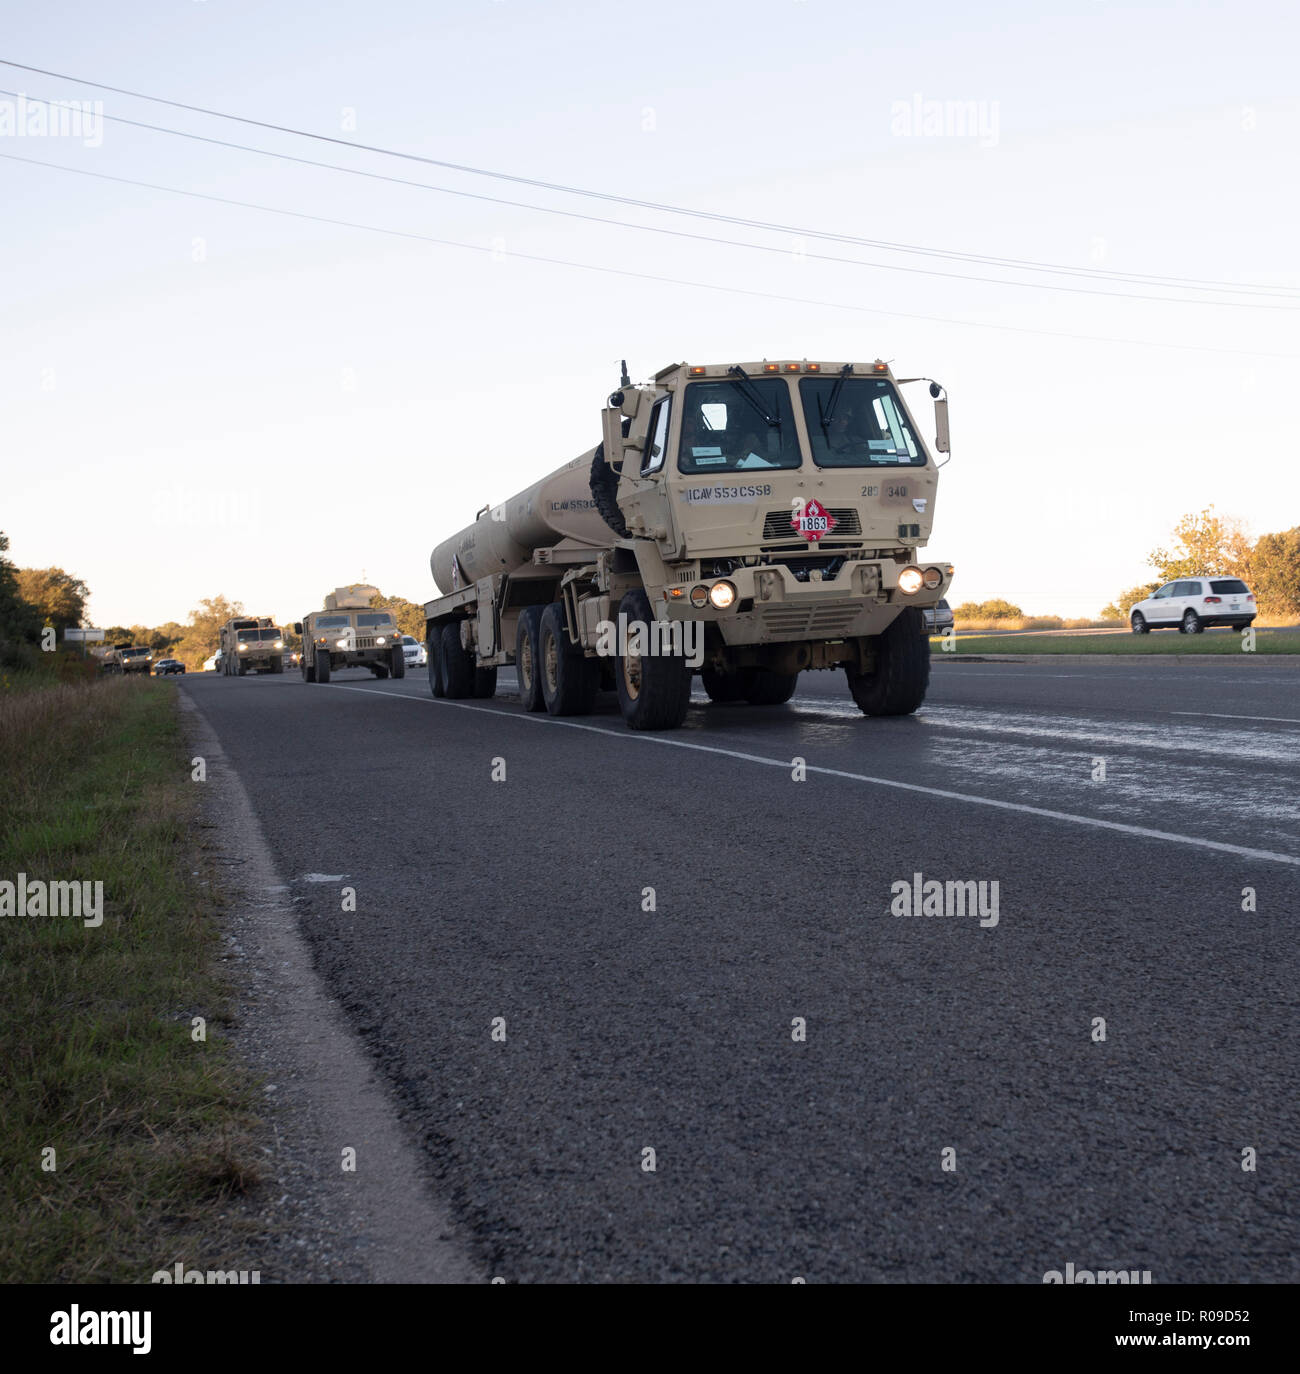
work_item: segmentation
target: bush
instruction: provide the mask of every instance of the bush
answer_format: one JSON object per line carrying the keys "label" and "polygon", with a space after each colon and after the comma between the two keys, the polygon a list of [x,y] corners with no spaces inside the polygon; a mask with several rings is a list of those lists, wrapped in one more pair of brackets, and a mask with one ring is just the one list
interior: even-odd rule
{"label": "bush", "polygon": [[961,604],[954,609],[954,617],[957,622],[983,621],[1024,620],[1024,614],[1021,608],[1003,599],[994,599],[978,603],[970,602]]}

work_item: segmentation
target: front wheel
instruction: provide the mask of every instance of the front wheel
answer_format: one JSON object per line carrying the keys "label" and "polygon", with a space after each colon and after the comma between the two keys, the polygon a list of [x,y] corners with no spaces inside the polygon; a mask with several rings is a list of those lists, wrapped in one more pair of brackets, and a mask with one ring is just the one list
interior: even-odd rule
{"label": "front wheel", "polygon": [[331,668],[331,660],[329,650],[324,650],[317,653],[315,662],[316,682],[326,684],[330,682]]}
{"label": "front wheel", "polygon": [[406,669],[405,652],[400,644],[392,649],[390,675],[395,679],[404,678]]}
{"label": "front wheel", "polygon": [[1144,635],[1149,633],[1149,626],[1143,614],[1139,612],[1133,612],[1131,619],[1131,632],[1136,635]]}
{"label": "front wheel", "polygon": [[1188,609],[1183,616],[1180,628],[1183,634],[1196,635],[1201,633],[1203,629],[1202,621],[1195,611]]}
{"label": "front wheel", "polygon": [[442,699],[446,693],[441,671],[439,647],[440,641],[440,631],[436,626],[429,629],[429,638],[426,655],[427,674],[432,697]]}
{"label": "front wheel", "polygon": [[664,642],[652,639],[654,619],[645,590],[637,589],[626,593],[619,605],[619,625],[628,625],[628,640],[641,639],[639,654],[627,652],[633,645],[629,642],[621,644],[615,667],[616,687],[623,717],[629,728],[637,730],[658,730],[679,728],[686,716],[690,701],[691,672],[684,656],[679,653],[653,652],[664,647]]}
{"label": "front wheel", "polygon": [[889,716],[911,714],[924,702],[930,674],[930,647],[921,612],[917,607],[907,607],[875,640],[875,663],[872,672],[860,673],[846,666],[846,674],[854,701],[865,714]]}

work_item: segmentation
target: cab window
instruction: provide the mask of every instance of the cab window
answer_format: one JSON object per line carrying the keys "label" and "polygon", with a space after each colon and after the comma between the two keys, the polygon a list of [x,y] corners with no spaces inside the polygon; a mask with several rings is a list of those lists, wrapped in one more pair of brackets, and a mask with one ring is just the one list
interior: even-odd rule
{"label": "cab window", "polygon": [[771,378],[746,378],[735,381],[713,381],[690,383],[685,390],[678,453],[678,467],[681,472],[703,474],[799,468],[801,460],[789,390],[784,381]]}
{"label": "cab window", "polygon": [[825,377],[805,377],[800,380],[800,393],[814,460],[819,467],[888,467],[925,465],[927,458],[905,415],[891,381],[881,378]]}

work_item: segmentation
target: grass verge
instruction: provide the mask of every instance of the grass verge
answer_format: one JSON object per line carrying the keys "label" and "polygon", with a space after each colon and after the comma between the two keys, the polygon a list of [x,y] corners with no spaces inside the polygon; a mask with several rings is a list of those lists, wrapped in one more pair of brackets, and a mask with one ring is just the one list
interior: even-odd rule
{"label": "grass verge", "polygon": [[[1215,630],[1196,635],[1183,635],[1175,631],[1162,631],[1140,636],[1131,634],[1052,636],[974,636],[958,638],[952,656],[992,654],[1106,654],[1215,655],[1244,657],[1240,633]],[[1300,653],[1300,631],[1296,630],[1257,631],[1255,655],[1292,655]],[[940,638],[931,638],[932,650],[937,656],[942,652]]]}
{"label": "grass verge", "polygon": [[[218,1268],[239,1245],[220,1229],[221,1201],[249,1188],[259,1177],[250,1085],[214,1029],[224,1019],[225,991],[213,969],[218,933],[211,918],[213,897],[196,872],[191,826],[196,805],[170,684],[114,679],[0,694],[0,880],[103,882],[103,925],[89,928],[72,916],[4,915],[0,924],[0,1282],[141,1281],[178,1259],[203,1259]],[[193,1017],[205,1017],[207,1039],[192,1039]]]}

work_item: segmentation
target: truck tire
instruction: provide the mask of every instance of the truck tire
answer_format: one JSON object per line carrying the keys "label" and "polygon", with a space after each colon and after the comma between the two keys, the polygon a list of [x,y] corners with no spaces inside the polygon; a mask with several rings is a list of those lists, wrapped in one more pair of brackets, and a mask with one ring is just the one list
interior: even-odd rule
{"label": "truck tire", "polygon": [[760,668],[750,670],[744,689],[744,695],[748,702],[755,705],[780,705],[789,701],[797,685],[798,673],[779,673]]}
{"label": "truck tire", "polygon": [[859,674],[851,668],[845,668],[853,698],[861,710],[868,715],[901,715],[913,713],[924,701],[930,673],[930,647],[921,612],[917,607],[907,607],[876,640],[876,668],[871,674]]}
{"label": "truck tire", "polygon": [[314,665],[309,662],[308,655],[305,647],[300,660],[300,669],[303,680],[308,683],[314,683],[315,678]]}
{"label": "truck tire", "polygon": [[406,669],[405,654],[402,645],[398,644],[392,649],[391,676],[395,679],[404,678]]}
{"label": "truck tire", "polygon": [[587,714],[593,709],[599,681],[599,667],[595,660],[586,658],[580,647],[570,641],[567,631],[564,609],[561,603],[555,602],[544,608],[539,627],[539,679],[547,712],[555,716]]}
{"label": "truck tire", "polygon": [[[620,708],[628,728],[639,730],[677,729],[685,718],[690,701],[691,673],[684,655],[644,655],[637,658],[620,653],[616,663],[616,684]],[[636,589],[623,596],[618,609],[628,625],[639,623],[648,626],[654,619],[645,590]]]}
{"label": "truck tire", "polygon": [[704,667],[701,672],[702,684],[711,701],[719,703],[732,703],[744,699],[747,671],[742,669],[726,673],[722,673],[710,667]]}
{"label": "truck tire", "polygon": [[521,611],[518,619],[515,652],[515,667],[519,684],[520,704],[525,711],[538,712],[547,709],[542,691],[539,668],[540,658],[540,625],[544,608],[540,606],[528,606]]}
{"label": "truck tire", "polygon": [[283,658],[273,658],[271,666],[271,672],[277,674],[282,674],[284,670]]}
{"label": "truck tire", "polygon": [[390,674],[390,669],[388,665],[380,662],[371,662],[368,666],[375,678],[380,680],[387,679]]}
{"label": "truck tire", "polygon": [[445,696],[450,699],[460,699],[472,696],[475,677],[475,666],[473,657],[460,643],[460,621],[451,621],[441,627],[439,643],[441,664],[440,668]]}
{"label": "truck tire", "polygon": [[479,667],[475,669],[473,697],[483,699],[489,699],[495,697],[497,680],[497,669],[494,665],[490,667]]}
{"label": "truck tire", "polygon": [[435,699],[441,699],[446,694],[442,674],[440,652],[440,629],[432,625],[427,632],[429,636],[426,647],[426,665],[431,694]]}
{"label": "truck tire", "polygon": [[317,651],[315,662],[315,674],[317,683],[327,684],[330,680],[331,672],[331,659],[329,649]]}
{"label": "truck tire", "polygon": [[[605,461],[603,440],[597,447],[593,456],[589,484],[593,500],[599,513],[612,531],[621,538],[629,538],[630,534],[616,499],[619,477]],[[630,421],[624,418],[623,425],[624,435],[628,432]]]}

